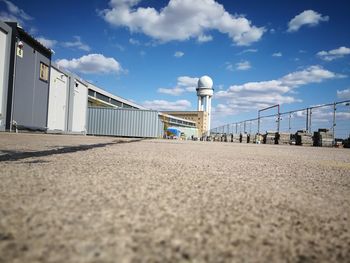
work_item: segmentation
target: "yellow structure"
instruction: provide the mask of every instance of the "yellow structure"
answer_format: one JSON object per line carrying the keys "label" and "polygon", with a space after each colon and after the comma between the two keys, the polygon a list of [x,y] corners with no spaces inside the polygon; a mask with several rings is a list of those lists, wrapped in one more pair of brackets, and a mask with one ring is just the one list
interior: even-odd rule
{"label": "yellow structure", "polygon": [[200,136],[208,130],[208,113],[204,111],[165,111],[163,113],[180,118],[188,120],[195,122]]}

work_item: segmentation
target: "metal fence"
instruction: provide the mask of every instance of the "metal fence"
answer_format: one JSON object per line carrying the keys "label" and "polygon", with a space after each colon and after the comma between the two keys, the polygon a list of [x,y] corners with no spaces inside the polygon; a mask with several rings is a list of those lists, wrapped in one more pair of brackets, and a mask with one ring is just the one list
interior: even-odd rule
{"label": "metal fence", "polygon": [[157,111],[119,108],[118,109],[97,107],[88,107],[87,134],[94,135],[119,136],[128,137],[153,138],[162,137],[164,128]]}
{"label": "metal fence", "polygon": [[268,115],[260,116],[256,118],[228,124],[211,129],[210,132],[212,135],[217,134],[238,134],[242,133],[253,134],[262,134],[268,131],[272,131],[294,133],[299,130],[304,130],[310,133],[312,133],[320,128],[329,129],[333,134],[333,139],[339,138],[340,139],[347,139],[350,135],[350,100],[342,101],[305,108],[292,111]]}

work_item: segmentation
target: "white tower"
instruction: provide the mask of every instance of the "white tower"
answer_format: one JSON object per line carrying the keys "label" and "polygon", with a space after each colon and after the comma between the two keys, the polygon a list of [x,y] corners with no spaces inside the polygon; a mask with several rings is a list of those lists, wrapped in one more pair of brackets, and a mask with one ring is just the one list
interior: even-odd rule
{"label": "white tower", "polygon": [[[202,76],[198,81],[197,90],[196,88],[198,99],[198,111],[204,111],[206,112],[208,117],[206,134],[209,135],[210,128],[211,110],[211,99],[213,95],[213,83],[212,79],[208,76]],[[204,109],[204,105],[205,103],[205,107]]]}

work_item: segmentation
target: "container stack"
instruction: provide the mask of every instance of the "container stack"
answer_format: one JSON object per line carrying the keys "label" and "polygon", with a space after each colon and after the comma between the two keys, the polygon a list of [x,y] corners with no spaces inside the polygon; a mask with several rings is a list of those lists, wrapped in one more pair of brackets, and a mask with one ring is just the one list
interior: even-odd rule
{"label": "container stack", "polygon": [[220,141],[221,139],[219,134],[217,134],[213,136],[213,141]]}
{"label": "container stack", "polygon": [[313,139],[311,133],[309,133],[304,130],[298,130],[296,134],[296,145],[308,146],[312,146],[313,144]]}
{"label": "container stack", "polygon": [[350,135],[349,138],[344,140],[343,145],[344,148],[350,148]]}
{"label": "container stack", "polygon": [[276,144],[276,134],[278,133],[271,131],[267,131],[265,135],[264,136],[264,143],[267,144]]}
{"label": "container stack", "polygon": [[256,135],[254,134],[249,134],[249,139],[250,137],[249,142],[250,143],[251,143],[255,144],[256,142]]}
{"label": "container stack", "polygon": [[318,129],[318,131],[316,132],[314,132],[314,146],[327,147],[332,147],[333,145],[333,133],[328,130],[330,129]]}
{"label": "container stack", "polygon": [[255,139],[255,143],[259,143],[259,144],[263,143],[264,139],[264,136],[260,134],[256,134]]}
{"label": "container stack", "polygon": [[232,134],[225,134],[224,137],[224,141],[227,142],[232,142]]}
{"label": "container stack", "polygon": [[232,134],[232,142],[237,143],[241,142],[240,141],[240,134]]}
{"label": "container stack", "polygon": [[240,137],[240,142],[243,143],[247,143],[248,141],[248,137],[246,133],[244,133],[242,134],[241,132]]}
{"label": "container stack", "polygon": [[289,133],[280,133],[282,132],[279,133],[275,136],[277,136],[277,144],[282,144],[286,145],[288,144],[289,146],[291,139],[291,134]]}
{"label": "container stack", "polygon": [[230,142],[231,136],[230,138],[230,134],[224,134],[224,142]]}

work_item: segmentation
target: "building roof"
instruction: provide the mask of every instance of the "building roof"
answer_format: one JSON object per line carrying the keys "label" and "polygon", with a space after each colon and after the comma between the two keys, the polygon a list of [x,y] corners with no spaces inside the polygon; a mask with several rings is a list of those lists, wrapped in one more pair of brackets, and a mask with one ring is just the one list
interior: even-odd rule
{"label": "building roof", "polygon": [[98,87],[93,84],[88,82],[88,87],[89,89],[97,92],[101,94],[111,98],[112,99],[119,101],[125,104],[129,105],[138,109],[141,109],[146,110],[146,108],[129,100],[123,98],[108,92]]}
{"label": "building roof", "polygon": [[39,51],[47,56],[51,58],[53,51],[45,46],[37,40],[31,35],[22,28],[18,23],[14,22],[7,22],[5,23],[11,27],[12,27],[13,31],[17,32],[18,37],[22,40],[33,46]]}

